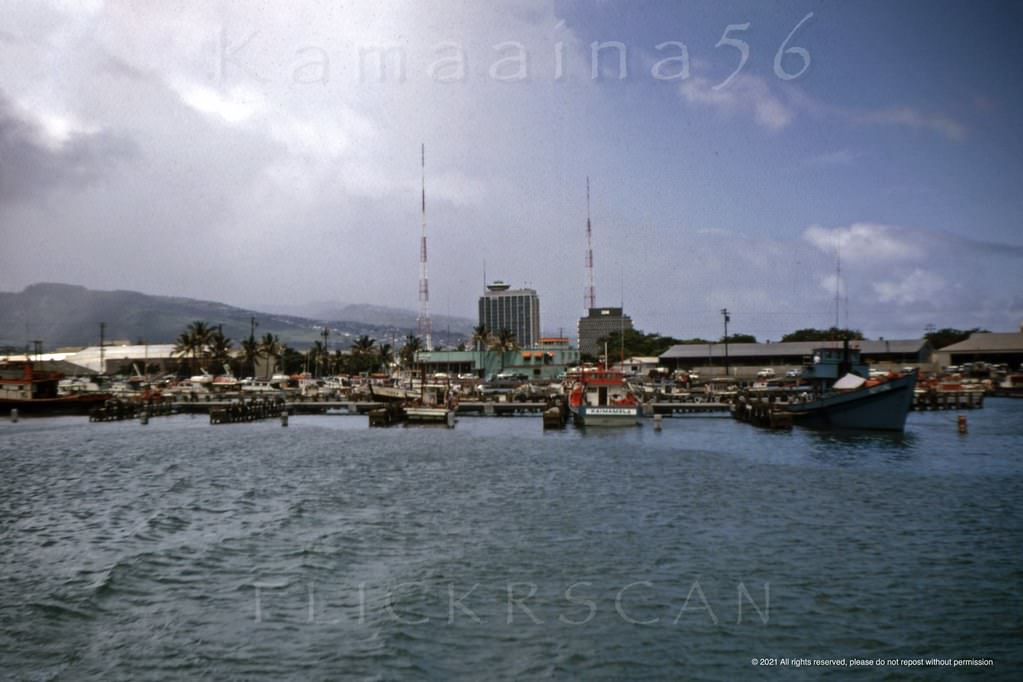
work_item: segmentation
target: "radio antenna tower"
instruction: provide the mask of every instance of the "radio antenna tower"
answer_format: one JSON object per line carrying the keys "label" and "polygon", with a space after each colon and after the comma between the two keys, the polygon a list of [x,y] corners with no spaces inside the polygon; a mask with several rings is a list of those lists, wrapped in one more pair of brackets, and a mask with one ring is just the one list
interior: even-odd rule
{"label": "radio antenna tower", "polygon": [[420,250],[419,310],[417,320],[417,332],[424,340],[425,350],[432,351],[432,326],[430,314],[428,275],[427,242],[426,206],[425,197],[425,144],[422,144],[421,149],[422,195],[422,229]]}
{"label": "radio antenna tower", "polygon": [[596,308],[595,301],[595,293],[593,269],[592,234],[592,229],[590,217],[590,197],[589,178],[587,175],[586,184],[587,214],[586,231],[587,248],[585,258],[586,280],[586,286],[584,290],[584,307],[587,311],[592,308]]}

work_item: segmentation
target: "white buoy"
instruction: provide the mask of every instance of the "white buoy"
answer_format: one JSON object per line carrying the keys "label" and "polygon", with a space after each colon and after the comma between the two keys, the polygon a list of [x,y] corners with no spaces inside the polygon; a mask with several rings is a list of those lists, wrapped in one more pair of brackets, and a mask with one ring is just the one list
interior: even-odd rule
{"label": "white buoy", "polygon": [[19,418],[19,413],[17,408],[12,408],[10,412],[10,419],[12,423],[17,423]]}
{"label": "white buoy", "polygon": [[659,414],[655,414],[653,418],[654,424],[654,430],[658,432],[662,430],[662,426],[663,416]]}
{"label": "white buoy", "polygon": [[149,413],[147,409],[143,409],[140,415],[140,421],[141,425],[147,425],[149,421]]}
{"label": "white buoy", "polygon": [[288,427],[288,413],[286,409],[280,413],[281,427]]}

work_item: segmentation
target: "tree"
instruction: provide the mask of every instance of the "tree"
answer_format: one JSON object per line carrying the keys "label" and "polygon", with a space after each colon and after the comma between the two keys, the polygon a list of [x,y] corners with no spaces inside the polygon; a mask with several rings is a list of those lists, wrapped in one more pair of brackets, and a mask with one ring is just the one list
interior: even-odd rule
{"label": "tree", "polygon": [[517,350],[519,346],[513,332],[507,328],[501,328],[495,336],[491,338],[491,345],[494,350],[502,351],[510,351]]}
{"label": "tree", "polygon": [[214,374],[220,374],[223,366],[229,363],[230,359],[230,352],[233,344],[232,340],[224,335],[221,328],[210,330],[207,341],[209,354],[214,364]]}
{"label": "tree", "polygon": [[248,339],[241,342],[241,346],[243,353],[243,361],[245,366],[250,373],[250,376],[255,377],[255,363],[260,351],[260,344],[252,334]]}
{"label": "tree", "polygon": [[266,374],[265,378],[269,380],[273,365],[281,358],[283,348],[277,336],[267,332],[260,341],[259,346],[259,355],[263,356],[266,360]]}
{"label": "tree", "polygon": [[940,349],[967,339],[972,333],[988,333],[986,329],[975,328],[968,330],[962,330],[951,328],[945,328],[927,333],[924,337],[931,345],[935,350]]}
{"label": "tree", "polygon": [[319,341],[315,341],[307,353],[308,364],[317,376],[322,376],[329,359],[329,352],[323,342]]}
{"label": "tree", "polygon": [[380,368],[390,371],[391,364],[393,363],[394,357],[394,353],[391,344],[383,343],[378,348],[377,355],[378,353],[379,364]]}
{"label": "tree", "polygon": [[832,327],[824,330],[812,328],[800,329],[796,331],[785,335],[781,338],[781,342],[806,341],[819,341],[854,340],[863,340],[863,336],[861,332],[856,330]]}
{"label": "tree", "polygon": [[197,320],[189,324],[176,340],[173,353],[180,356],[191,355],[192,360],[191,367],[192,372],[205,364],[199,360],[205,358],[212,331],[206,322]]}
{"label": "tree", "polygon": [[307,356],[286,345],[282,345],[280,353],[280,362],[283,374],[295,374],[303,371]]}
{"label": "tree", "polygon": [[623,334],[617,331],[597,340],[602,351],[605,343],[608,349],[608,354],[613,356],[623,354],[627,357],[642,356],[658,356],[681,341],[669,336],[663,336],[658,333],[652,333],[648,334],[638,330],[630,329],[624,329],[624,342],[623,341]]}
{"label": "tree", "polygon": [[488,346],[490,342],[490,332],[483,323],[474,327],[473,328],[470,340],[475,350],[479,351]]}
{"label": "tree", "polygon": [[423,349],[422,341],[419,337],[411,335],[407,335],[405,343],[399,353],[400,360],[403,366],[410,367],[414,364],[416,353]]}
{"label": "tree", "polygon": [[757,343],[756,336],[749,334],[734,333],[726,337],[721,337],[720,343],[728,343],[732,344],[741,343]]}

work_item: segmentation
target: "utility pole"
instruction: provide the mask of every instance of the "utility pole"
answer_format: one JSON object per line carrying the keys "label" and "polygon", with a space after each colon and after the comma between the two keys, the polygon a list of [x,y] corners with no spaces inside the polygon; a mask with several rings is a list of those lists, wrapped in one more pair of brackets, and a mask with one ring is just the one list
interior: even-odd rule
{"label": "utility pole", "polygon": [[728,324],[730,320],[730,314],[727,308],[721,308],[721,314],[723,315],[724,327],[724,360],[726,375],[727,377],[730,373],[729,369],[728,348]]}
{"label": "utility pole", "polygon": [[250,319],[250,337],[249,341],[250,345],[250,351],[252,354],[251,370],[253,379],[255,378],[256,370],[256,355],[255,351],[256,347],[255,329],[258,323],[253,315]]}
{"label": "utility pole", "polygon": [[328,329],[325,325],[321,332],[321,335],[323,339],[323,346],[320,358],[319,359],[321,367],[320,368],[320,372],[321,378],[324,374],[324,365],[329,363],[329,353],[327,346],[329,333]]}
{"label": "utility pole", "polygon": [[99,352],[100,360],[99,364],[100,370],[100,375],[105,374],[105,352],[104,348],[105,342],[105,331],[106,323],[101,321],[100,326],[100,345]]}

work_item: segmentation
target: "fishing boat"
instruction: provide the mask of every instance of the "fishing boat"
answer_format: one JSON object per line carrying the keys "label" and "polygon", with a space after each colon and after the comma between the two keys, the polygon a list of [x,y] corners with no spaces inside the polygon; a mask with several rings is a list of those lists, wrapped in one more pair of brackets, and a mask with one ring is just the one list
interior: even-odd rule
{"label": "fishing boat", "polygon": [[570,378],[571,383],[568,395],[568,405],[576,426],[632,426],[640,423],[641,404],[626,382],[625,375],[620,371],[599,367],[583,369]]}
{"label": "fishing boat", "polygon": [[796,424],[807,427],[864,430],[903,431],[908,413],[912,405],[917,377],[916,371],[871,377],[858,349],[851,348],[846,340],[841,348],[822,348],[814,351],[813,363],[804,369],[800,379],[809,381],[813,390],[802,399],[793,400],[783,409],[792,415]]}
{"label": "fishing boat", "polygon": [[58,392],[59,383],[64,377],[63,373],[37,368],[31,361],[0,362],[0,409],[5,411],[17,409],[20,414],[85,414],[92,408],[103,404],[111,395],[107,392],[75,392],[64,394]]}

